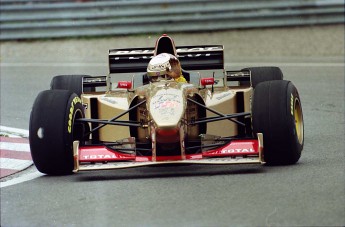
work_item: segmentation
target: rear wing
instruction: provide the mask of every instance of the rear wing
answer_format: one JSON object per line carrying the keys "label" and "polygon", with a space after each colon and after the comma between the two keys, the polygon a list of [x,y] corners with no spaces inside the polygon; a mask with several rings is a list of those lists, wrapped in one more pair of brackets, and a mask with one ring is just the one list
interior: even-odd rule
{"label": "rear wing", "polygon": [[[185,70],[205,70],[224,69],[224,49],[222,45],[205,45],[203,46],[177,46],[176,51],[182,67]],[[149,61],[153,57],[154,53],[154,48],[133,48],[129,49],[115,49],[109,50],[109,73],[123,73],[146,72]]]}

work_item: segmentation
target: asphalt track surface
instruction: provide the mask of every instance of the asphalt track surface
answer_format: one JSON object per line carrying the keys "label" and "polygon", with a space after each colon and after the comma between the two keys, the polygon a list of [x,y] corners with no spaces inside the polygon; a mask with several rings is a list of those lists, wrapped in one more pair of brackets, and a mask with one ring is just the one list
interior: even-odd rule
{"label": "asphalt track surface", "polygon": [[[313,56],[309,53],[298,56],[276,56],[272,54],[264,57],[252,56],[245,59],[240,56],[236,62],[227,60],[227,66],[237,69],[248,66],[269,65],[281,66],[286,80],[292,80],[299,90],[303,107],[305,127],[305,144],[301,159],[296,165],[286,166],[196,166],[192,165],[180,166],[148,167],[111,171],[84,172],[67,176],[43,176],[18,184],[1,188],[1,226],[189,226],[345,226],[344,119],[344,43],[335,43],[341,49],[339,53],[317,53]],[[85,73],[93,75],[106,74],[105,64],[92,58],[89,62],[68,62],[53,53],[47,61],[36,60],[35,56],[42,57],[34,50],[32,61],[25,61],[8,58],[1,62],[1,125],[27,129],[31,105],[38,92],[48,88],[53,75],[62,74]],[[35,167],[31,168],[11,178],[19,178],[35,171]],[[9,52],[7,56],[19,56],[18,53]],[[331,42],[319,44],[333,46]],[[236,58],[227,52],[228,58]],[[59,61],[50,61],[55,56]],[[39,45],[34,42],[26,45]],[[56,46],[58,53],[63,51]]]}

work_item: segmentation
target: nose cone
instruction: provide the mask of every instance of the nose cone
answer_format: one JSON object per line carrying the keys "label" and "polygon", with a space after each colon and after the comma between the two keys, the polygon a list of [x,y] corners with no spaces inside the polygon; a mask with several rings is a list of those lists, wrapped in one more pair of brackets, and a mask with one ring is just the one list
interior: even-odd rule
{"label": "nose cone", "polygon": [[169,128],[176,127],[183,116],[184,112],[184,103],[183,94],[181,90],[173,88],[166,88],[157,91],[151,98],[149,104],[149,108],[151,116],[158,128]]}

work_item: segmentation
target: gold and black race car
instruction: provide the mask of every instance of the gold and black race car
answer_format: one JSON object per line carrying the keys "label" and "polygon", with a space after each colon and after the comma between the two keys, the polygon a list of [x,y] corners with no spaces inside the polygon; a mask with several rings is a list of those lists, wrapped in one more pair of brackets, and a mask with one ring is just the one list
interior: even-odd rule
{"label": "gold and black race car", "polygon": [[[284,80],[281,70],[277,67],[259,67],[247,68],[237,71],[224,71],[224,50],[222,45],[175,46],[173,39],[166,34],[158,38],[154,48],[113,49],[109,51],[109,74],[105,76],[67,75],[55,76],[52,80],[50,89],[39,93],[33,105],[30,120],[29,135],[31,152],[34,163],[40,172],[53,175],[66,174],[79,171],[124,168],[151,165],[178,163],[205,164],[256,164],[283,165],[296,163],[300,158],[304,142],[303,115],[299,94],[292,82]],[[188,83],[180,83],[166,76],[153,81],[146,71],[151,58],[163,53],[173,55],[180,61],[183,76]],[[123,80],[123,74],[133,73],[129,80]],[[220,70],[221,76],[214,74]]]}

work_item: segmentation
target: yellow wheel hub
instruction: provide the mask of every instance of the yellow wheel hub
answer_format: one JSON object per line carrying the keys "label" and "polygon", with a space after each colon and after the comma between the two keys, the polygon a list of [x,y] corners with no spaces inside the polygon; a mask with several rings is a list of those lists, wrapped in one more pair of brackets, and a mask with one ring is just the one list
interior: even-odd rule
{"label": "yellow wheel hub", "polygon": [[295,102],[294,108],[294,112],[295,126],[298,139],[299,143],[302,144],[304,139],[304,128],[303,117],[301,105],[298,99],[296,99]]}

